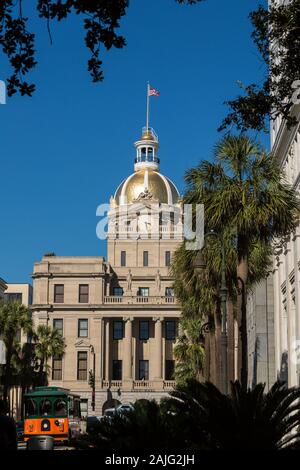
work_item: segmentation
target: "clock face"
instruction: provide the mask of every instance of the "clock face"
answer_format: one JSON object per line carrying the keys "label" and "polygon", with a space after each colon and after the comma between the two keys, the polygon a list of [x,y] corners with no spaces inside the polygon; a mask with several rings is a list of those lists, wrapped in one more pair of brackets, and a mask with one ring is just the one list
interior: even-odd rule
{"label": "clock face", "polygon": [[151,230],[151,216],[148,214],[140,214],[138,218],[138,231],[141,233],[149,233]]}

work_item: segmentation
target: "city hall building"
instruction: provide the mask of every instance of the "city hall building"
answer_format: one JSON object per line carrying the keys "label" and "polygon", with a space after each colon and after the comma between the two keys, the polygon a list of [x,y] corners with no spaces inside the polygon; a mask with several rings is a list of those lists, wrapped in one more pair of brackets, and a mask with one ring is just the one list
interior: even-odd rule
{"label": "city hall building", "polygon": [[[160,161],[158,155],[159,141],[153,129],[144,127],[141,139],[135,142],[136,154],[133,173],[120,184],[111,200],[108,214],[107,245],[107,260],[100,256],[70,257],[46,255],[34,265],[33,277],[34,291],[32,310],[34,325],[47,324],[60,330],[66,342],[66,350],[62,358],[53,357],[48,385],[68,388],[81,395],[84,410],[90,414],[101,415],[106,408],[146,398],[159,399],[174,387],[174,357],[173,352],[180,314],[180,307],[173,294],[170,266],[173,254],[183,237],[179,193],[172,181],[160,173]],[[90,378],[94,374],[95,380],[94,400]]]}

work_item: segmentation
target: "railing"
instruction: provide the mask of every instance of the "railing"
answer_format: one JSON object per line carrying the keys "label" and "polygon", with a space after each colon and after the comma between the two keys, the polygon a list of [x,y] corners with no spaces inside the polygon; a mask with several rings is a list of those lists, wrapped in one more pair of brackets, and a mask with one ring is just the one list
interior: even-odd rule
{"label": "railing", "polygon": [[175,297],[171,296],[104,296],[104,304],[121,304],[125,305],[134,304],[176,304],[177,302]]}
{"label": "railing", "polygon": [[183,228],[182,224],[177,226],[169,225],[163,225],[157,226],[153,225],[151,229],[147,231],[144,226],[138,227],[136,223],[132,225],[117,225],[119,226],[110,225],[108,229],[108,234],[129,234],[132,236],[136,236],[142,234],[148,234],[150,238],[152,234],[156,235],[157,234],[164,235],[183,236]]}
{"label": "railing", "polygon": [[[168,380],[164,380],[160,382],[156,382],[147,380],[132,380],[132,390],[144,391],[163,390],[170,390],[174,389],[175,385],[175,381]],[[122,389],[122,381],[112,380],[106,381],[108,380],[102,380],[102,388],[115,389]]]}
{"label": "railing", "polygon": [[141,155],[140,157],[136,157],[135,159],[135,163],[146,162],[154,163],[153,162],[160,164],[160,160],[159,157],[158,157],[148,154],[148,156],[146,155]]}
{"label": "railing", "polygon": [[164,381],[163,384],[163,388],[166,390],[170,390],[175,388],[176,382],[174,381]]}
{"label": "railing", "polygon": [[122,381],[111,380],[109,381],[103,380],[102,383],[102,387],[104,388],[117,389],[122,387]]}
{"label": "railing", "polygon": [[143,380],[135,380],[137,381],[133,381],[133,389],[140,390],[154,390],[154,385],[151,381]]}

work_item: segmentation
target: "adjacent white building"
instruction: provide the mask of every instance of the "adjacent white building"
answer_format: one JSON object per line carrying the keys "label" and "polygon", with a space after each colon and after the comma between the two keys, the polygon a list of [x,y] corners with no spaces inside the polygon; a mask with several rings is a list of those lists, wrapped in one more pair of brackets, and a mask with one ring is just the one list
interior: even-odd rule
{"label": "adjacent white building", "polygon": [[[274,313],[275,335],[275,364],[278,377],[288,381],[289,386],[300,385],[300,353],[300,319],[300,304],[299,300],[300,288],[300,225],[295,232],[288,237],[283,245],[276,246],[274,256]],[[287,181],[299,191],[300,185],[300,104],[296,104],[292,112],[297,118],[298,124],[291,129],[287,129],[286,122],[278,118],[272,123],[271,136],[272,151],[286,175]]]}

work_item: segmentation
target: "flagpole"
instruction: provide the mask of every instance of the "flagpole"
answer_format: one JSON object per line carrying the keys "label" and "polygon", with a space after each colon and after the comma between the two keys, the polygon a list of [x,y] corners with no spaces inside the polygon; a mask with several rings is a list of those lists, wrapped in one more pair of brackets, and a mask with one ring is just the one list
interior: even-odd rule
{"label": "flagpole", "polygon": [[146,120],[146,131],[148,131],[149,127],[149,82],[147,82],[147,103]]}

